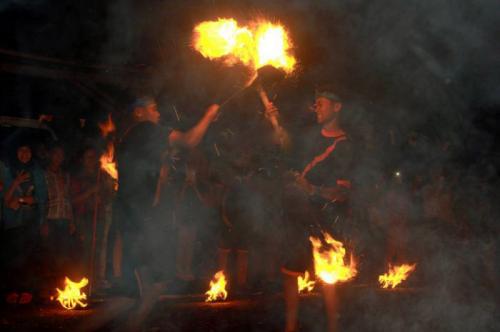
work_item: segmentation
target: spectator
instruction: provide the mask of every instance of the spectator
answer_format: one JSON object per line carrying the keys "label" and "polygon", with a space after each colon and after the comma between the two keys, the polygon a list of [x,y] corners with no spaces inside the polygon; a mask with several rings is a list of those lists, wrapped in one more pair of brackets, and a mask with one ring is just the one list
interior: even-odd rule
{"label": "spectator", "polygon": [[12,159],[9,166],[9,170],[5,175],[4,219],[3,219],[2,242],[3,248],[2,253],[3,271],[10,271],[3,275],[2,282],[8,289],[8,293],[6,297],[7,302],[12,303],[18,302],[23,304],[31,302],[35,283],[34,273],[35,259],[35,251],[37,247],[39,226],[43,214],[46,198],[46,190],[42,170],[32,161],[32,151],[29,145],[21,143],[16,150],[16,154]]}
{"label": "spectator", "polygon": [[195,149],[189,151],[186,163],[185,178],[178,194],[175,213],[177,224],[176,276],[182,282],[192,282],[195,278],[193,271],[193,257],[197,235],[210,221],[216,219],[217,211],[215,208],[216,204],[216,196],[213,191],[214,187],[210,180],[208,162],[199,150]]}
{"label": "spectator", "polygon": [[56,275],[52,275],[56,280],[67,275],[74,275],[75,271],[75,266],[70,264],[75,261],[73,253],[75,249],[75,242],[72,236],[75,231],[75,225],[73,221],[73,214],[70,196],[70,179],[69,174],[61,169],[65,159],[65,150],[60,146],[53,146],[49,152],[49,163],[45,173],[48,197],[46,221],[42,224],[41,233],[44,238],[47,252],[47,266],[51,261],[52,270]]}
{"label": "spectator", "polygon": [[[84,151],[80,161],[80,168],[76,175],[71,179],[71,193],[76,230],[82,246],[83,252],[83,263],[85,275],[91,275],[91,268],[95,269],[93,275],[101,286],[105,285],[106,273],[106,251],[108,234],[111,223],[111,202],[113,191],[113,180],[105,172],[101,172],[98,176],[99,170],[97,152],[93,147],[88,147]],[[95,242],[93,245],[93,229],[94,217],[96,221],[96,235]],[[94,244],[94,266],[91,266],[91,257]]]}

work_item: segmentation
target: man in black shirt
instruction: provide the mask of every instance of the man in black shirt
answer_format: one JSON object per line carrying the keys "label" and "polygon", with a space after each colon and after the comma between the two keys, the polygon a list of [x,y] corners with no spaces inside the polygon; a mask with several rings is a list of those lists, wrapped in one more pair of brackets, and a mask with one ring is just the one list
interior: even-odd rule
{"label": "man in black shirt", "polygon": [[123,277],[133,293],[143,296],[147,287],[151,286],[153,278],[149,264],[153,256],[158,254],[151,248],[158,239],[149,238],[155,227],[154,216],[154,207],[158,200],[154,198],[157,193],[162,165],[162,157],[169,147],[190,148],[194,147],[201,141],[207,130],[218,114],[219,106],[213,105],[209,107],[204,115],[196,125],[186,132],[163,128],[159,124],[160,116],[155,102],[151,97],[138,98],[131,108],[133,123],[122,138],[117,150],[117,166],[119,178],[119,185],[114,208],[115,214],[115,219],[120,225],[123,237]]}
{"label": "man in black shirt", "polygon": [[[320,126],[321,130],[305,141],[301,160],[307,160],[303,165],[300,173],[295,173],[285,189],[284,202],[284,221],[286,236],[285,262],[282,268],[284,279],[284,293],[286,308],[286,326],[285,331],[293,331],[297,329],[298,295],[297,278],[312,265],[312,251],[308,237],[319,230],[323,230],[333,234],[338,239],[344,241],[346,220],[349,214],[348,198],[351,186],[350,173],[353,149],[350,141],[339,120],[340,113],[343,108],[342,100],[330,89],[327,88],[317,91],[314,109],[317,121]],[[334,286],[325,284],[323,288],[328,321],[328,331],[334,331],[336,327],[336,296]],[[275,111],[274,107],[270,104],[267,113]]]}

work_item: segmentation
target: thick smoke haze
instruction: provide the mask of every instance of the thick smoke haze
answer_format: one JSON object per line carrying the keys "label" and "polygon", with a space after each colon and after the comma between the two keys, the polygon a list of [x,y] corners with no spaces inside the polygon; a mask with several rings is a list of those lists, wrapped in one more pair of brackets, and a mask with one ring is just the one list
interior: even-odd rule
{"label": "thick smoke haze", "polygon": [[[143,1],[117,0],[104,2],[93,12],[90,4],[74,5],[69,18],[48,22],[51,1],[34,1],[5,1],[0,4],[0,14],[17,9],[39,14],[46,33],[39,31],[36,35],[54,37],[61,28],[60,38],[34,39],[29,35],[36,27],[18,29],[15,45],[19,50],[75,60],[84,59],[83,63],[137,69],[137,81],[132,77],[119,92],[118,105],[125,105],[137,95],[148,94],[157,98],[165,121],[170,125],[184,129],[192,125],[210,103],[222,101],[245,84],[247,73],[240,65],[229,68],[201,57],[191,47],[192,28],[200,21],[232,16],[243,21],[258,17],[279,21],[289,28],[299,66],[295,73],[269,90],[281,112],[285,126],[295,138],[312,127],[308,107],[313,103],[315,85],[327,82],[333,84],[346,99],[345,123],[359,149],[353,172],[360,188],[354,194],[360,227],[354,250],[359,256],[362,271],[375,263],[366,261],[378,256],[382,265],[384,252],[379,246],[392,226],[390,220],[401,211],[408,220],[406,259],[418,262],[414,281],[398,293],[390,294],[375,290],[375,275],[354,285],[373,286],[369,291],[344,290],[342,323],[348,331],[401,331],[499,331],[499,255],[498,196],[500,79],[499,6],[496,0],[428,0],[412,1],[390,0],[192,1]],[[249,90],[227,108],[202,145],[218,173],[236,172],[234,162],[240,156],[230,141],[237,140],[246,146],[260,146],[253,121],[235,123],[240,111],[244,113],[262,111],[256,94]],[[436,188],[425,184],[420,187],[418,200],[410,198],[412,187],[404,180],[422,172],[433,185],[445,178],[444,190],[453,194],[453,207],[449,206],[454,225],[422,221],[424,215],[439,215],[442,201],[432,195]],[[246,201],[255,223],[253,232],[265,232],[269,212],[262,197],[249,197]],[[29,84],[22,80],[16,99],[25,113],[35,113]],[[255,149],[252,153],[259,166],[273,168],[273,151]],[[304,318],[314,332],[324,328],[315,315]],[[150,234],[152,242],[160,242],[171,229]],[[403,175],[403,184],[399,184],[393,175],[399,169]],[[286,160],[291,167],[303,164],[303,160]],[[163,267],[172,276],[174,267],[170,262]],[[383,190],[375,191],[379,181],[387,183]],[[405,299],[402,306],[395,305],[397,295]],[[279,229],[272,229],[278,240],[283,236]],[[227,135],[227,128],[241,133]],[[429,207],[425,212],[422,203],[425,198]]]}

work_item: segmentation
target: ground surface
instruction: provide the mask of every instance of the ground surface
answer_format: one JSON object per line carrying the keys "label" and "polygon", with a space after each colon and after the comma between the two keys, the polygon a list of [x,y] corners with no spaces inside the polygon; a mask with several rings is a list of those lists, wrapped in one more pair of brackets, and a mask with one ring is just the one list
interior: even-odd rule
{"label": "ground surface", "polygon": [[[202,295],[162,295],[140,326],[142,331],[269,331],[281,331],[283,326],[283,299],[281,294],[253,294],[243,297],[229,299],[225,302],[213,303],[205,303]],[[446,316],[439,320],[439,315],[429,315],[423,322],[420,313],[422,300],[426,298],[426,290],[418,289],[381,290],[375,287],[357,286],[340,289],[341,308],[339,315],[339,324],[342,331],[418,331],[422,330],[443,331],[454,331],[456,327],[455,323],[446,321]],[[99,331],[114,330],[123,326],[131,314],[131,306],[120,306],[122,299],[114,296],[91,302],[88,308],[69,311],[61,308],[57,304],[35,305],[3,308],[0,314],[0,331],[75,331],[79,328],[87,329],[89,323],[94,319],[105,316],[110,306],[116,305],[118,309],[112,320],[100,325]],[[322,296],[318,292],[301,296],[301,308],[300,313],[301,331],[325,331]],[[494,330],[494,320],[489,317],[490,323],[478,322],[479,326],[486,327],[477,330]]]}

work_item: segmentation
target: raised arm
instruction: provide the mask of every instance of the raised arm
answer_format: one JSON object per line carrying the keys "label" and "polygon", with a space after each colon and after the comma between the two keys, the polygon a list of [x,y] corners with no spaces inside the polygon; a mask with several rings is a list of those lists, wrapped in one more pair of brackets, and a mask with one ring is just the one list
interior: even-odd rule
{"label": "raised arm", "polygon": [[215,104],[208,107],[204,115],[195,126],[190,129],[186,132],[182,132],[177,130],[172,131],[169,137],[169,144],[172,146],[176,146],[180,147],[191,148],[195,147],[199,144],[206,133],[210,125],[216,118],[219,111],[219,105]]}

